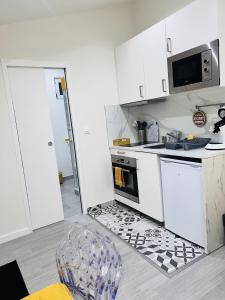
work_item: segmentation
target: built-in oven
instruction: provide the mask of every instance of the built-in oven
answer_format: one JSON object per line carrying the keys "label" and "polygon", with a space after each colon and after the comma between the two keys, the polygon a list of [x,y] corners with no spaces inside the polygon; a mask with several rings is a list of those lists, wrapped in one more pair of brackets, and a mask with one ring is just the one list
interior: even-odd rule
{"label": "built-in oven", "polygon": [[[134,202],[139,203],[138,181],[137,180],[137,163],[135,158],[121,156],[119,155],[111,155],[113,172],[114,184],[115,193],[130,200]],[[118,183],[118,174],[119,176],[120,183]]]}
{"label": "built-in oven", "polygon": [[220,85],[219,55],[219,40],[214,40],[214,41],[178,54],[168,58],[168,65],[169,85],[170,93],[174,93],[187,91],[197,89]]}

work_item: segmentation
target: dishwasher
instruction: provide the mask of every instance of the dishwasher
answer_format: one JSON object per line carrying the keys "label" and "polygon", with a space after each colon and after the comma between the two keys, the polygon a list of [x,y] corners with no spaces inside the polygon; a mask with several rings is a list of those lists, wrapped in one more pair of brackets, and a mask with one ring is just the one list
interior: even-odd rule
{"label": "dishwasher", "polygon": [[178,235],[200,246],[205,246],[204,231],[205,233],[204,222],[203,195],[202,164],[200,159],[187,159],[183,158],[182,159],[176,158],[160,158],[161,166],[163,200],[165,224],[165,228]]}

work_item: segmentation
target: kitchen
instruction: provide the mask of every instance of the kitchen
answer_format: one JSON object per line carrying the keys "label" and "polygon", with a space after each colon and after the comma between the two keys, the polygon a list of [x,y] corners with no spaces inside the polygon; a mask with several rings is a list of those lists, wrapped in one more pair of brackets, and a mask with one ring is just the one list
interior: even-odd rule
{"label": "kitchen", "polygon": [[[106,0],[107,5],[98,7],[99,0],[91,0],[87,11],[68,10],[67,1],[59,1],[62,8],[51,14],[45,11],[45,16],[34,6],[35,16],[30,16],[23,8],[23,16],[0,25],[1,57],[7,57],[0,64],[0,107],[1,135],[4,142],[1,147],[1,215],[0,238],[1,264],[17,258],[30,292],[34,292],[59,279],[55,266],[55,255],[56,245],[65,233],[67,220],[33,230],[24,181],[17,138],[16,125],[12,121],[14,112],[8,101],[6,85],[6,62],[11,67],[25,66],[62,67],[67,71],[68,88],[76,145],[82,208],[83,213],[77,215],[71,220],[91,225],[107,235],[113,240],[122,257],[123,277],[120,283],[117,299],[205,299],[223,299],[225,294],[224,283],[224,231],[223,216],[225,212],[224,195],[224,160],[225,156],[223,131],[225,95],[225,4],[223,0],[173,0],[168,2],[147,0]],[[184,63],[186,64],[182,78],[176,78]],[[43,166],[43,173],[49,167],[49,162]],[[47,0],[51,7],[57,4],[53,1]],[[36,5],[43,5],[43,1],[35,1]],[[70,0],[77,5],[80,0]],[[53,152],[54,143],[48,149]],[[40,205],[40,210],[44,211],[46,207]],[[14,13],[17,6],[14,0]]]}
{"label": "kitchen", "polygon": [[[223,216],[225,209],[224,189],[225,185],[224,177],[225,141],[225,109],[223,71],[220,67],[224,62],[222,55],[225,46],[222,42],[224,34],[218,24],[219,13],[217,9],[218,2],[198,0],[194,2],[166,19],[160,22],[116,48],[115,54],[120,105],[105,106],[106,119],[111,157],[115,192],[115,200],[151,218],[154,222],[162,224],[163,228],[203,248],[205,253],[208,254],[224,245],[224,231]],[[206,11],[212,12],[210,20],[203,18]],[[196,32],[190,30],[192,23],[196,24]],[[185,32],[185,42],[180,35],[180,31]],[[204,1],[204,15],[201,9]],[[105,222],[102,223],[113,231]]]}

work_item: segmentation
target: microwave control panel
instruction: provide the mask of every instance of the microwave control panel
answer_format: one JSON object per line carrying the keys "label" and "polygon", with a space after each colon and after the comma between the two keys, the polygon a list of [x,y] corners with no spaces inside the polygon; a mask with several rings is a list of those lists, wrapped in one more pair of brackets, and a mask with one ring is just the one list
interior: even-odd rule
{"label": "microwave control panel", "polygon": [[209,50],[202,52],[202,81],[207,81],[212,79],[212,51],[210,48]]}

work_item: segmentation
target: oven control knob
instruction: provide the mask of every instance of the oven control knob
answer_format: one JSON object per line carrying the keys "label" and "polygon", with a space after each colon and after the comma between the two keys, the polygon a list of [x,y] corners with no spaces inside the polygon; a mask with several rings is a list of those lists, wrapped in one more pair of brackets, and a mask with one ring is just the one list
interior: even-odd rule
{"label": "oven control knob", "polygon": [[204,63],[207,64],[209,63],[209,60],[208,59],[204,59]]}
{"label": "oven control knob", "polygon": [[204,68],[204,72],[209,72],[209,68],[205,67],[207,68]]}
{"label": "oven control knob", "polygon": [[125,161],[126,165],[127,164],[131,163],[129,161]]}

